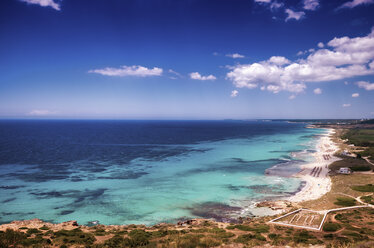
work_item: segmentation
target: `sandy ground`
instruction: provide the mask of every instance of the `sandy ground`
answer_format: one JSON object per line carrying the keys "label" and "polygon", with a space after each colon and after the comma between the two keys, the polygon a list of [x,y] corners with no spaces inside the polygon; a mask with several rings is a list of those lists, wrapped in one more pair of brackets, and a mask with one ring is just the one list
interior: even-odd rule
{"label": "sandy ground", "polygon": [[340,159],[332,155],[338,150],[338,148],[331,139],[330,136],[334,133],[334,129],[330,129],[328,133],[324,136],[320,138],[316,148],[317,152],[314,154],[315,162],[307,164],[302,167],[300,172],[294,175],[294,176],[299,178],[306,182],[305,187],[299,192],[287,199],[292,202],[298,202],[317,199],[331,190],[331,180],[328,175],[328,165]]}

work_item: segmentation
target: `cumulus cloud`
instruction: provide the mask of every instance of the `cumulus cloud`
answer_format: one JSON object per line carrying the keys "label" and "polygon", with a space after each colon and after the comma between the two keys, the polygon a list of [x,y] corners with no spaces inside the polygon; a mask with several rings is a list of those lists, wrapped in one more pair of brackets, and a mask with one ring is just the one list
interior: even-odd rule
{"label": "cumulus cloud", "polygon": [[230,95],[232,98],[237,97],[237,96],[239,92],[237,90],[233,90],[231,93],[231,95]]}
{"label": "cumulus cloud", "polygon": [[282,66],[281,65],[289,64],[290,62],[289,60],[284,57],[280,56],[272,56],[268,61],[273,64],[278,65]]}
{"label": "cumulus cloud", "polygon": [[244,58],[245,56],[238,53],[234,53],[232,54],[228,54],[225,56],[230,57],[235,59],[238,58]]}
{"label": "cumulus cloud", "polygon": [[343,104],[342,107],[350,107],[352,105],[348,103],[349,104]]}
{"label": "cumulus cloud", "polygon": [[151,69],[141,66],[137,65],[132,65],[134,66],[123,66],[119,68],[105,67],[107,68],[100,69],[96,69],[88,71],[90,73],[95,73],[107,76],[116,76],[120,77],[131,76],[143,77],[154,76],[161,76],[163,71],[163,69],[156,67],[155,67]]}
{"label": "cumulus cloud", "polygon": [[[235,86],[239,88],[245,87],[251,89],[255,88],[259,86],[265,89],[276,93],[280,91],[287,91],[296,93],[303,92],[306,87],[306,83],[330,81],[345,79],[357,76],[369,75],[374,74],[374,28],[368,36],[352,38],[347,37],[335,38],[328,42],[329,49],[318,49],[307,56],[307,58],[294,61],[290,61],[286,58],[279,56],[271,58],[265,61],[261,61],[250,64],[240,64],[233,67],[227,74],[227,78],[232,81]],[[367,83],[356,83],[359,87],[367,89],[374,89],[374,84]],[[277,61],[288,61],[288,63],[273,63]]]}
{"label": "cumulus cloud", "polygon": [[212,81],[216,79],[216,77],[212,75],[204,76],[203,77],[200,73],[196,72],[193,72],[189,74],[191,79],[198,80],[207,81],[205,80],[210,80]]}
{"label": "cumulus cloud", "polygon": [[33,110],[29,112],[28,115],[33,116],[46,116],[55,114],[57,113],[52,111],[46,110]]}
{"label": "cumulus cloud", "polygon": [[325,45],[321,42],[320,42],[316,45],[320,48],[323,48],[324,46]]}
{"label": "cumulus cloud", "polygon": [[314,94],[322,94],[322,90],[319,88],[315,88],[317,89],[314,89],[313,93],[314,91]]}
{"label": "cumulus cloud", "polygon": [[354,0],[347,2],[340,6],[339,8],[353,8],[359,5],[369,4],[373,4],[374,2],[374,0]]}
{"label": "cumulus cloud", "polygon": [[301,11],[300,12],[294,11],[290,9],[285,9],[285,13],[287,14],[287,18],[285,19],[286,23],[287,21],[292,19],[296,20],[300,20],[305,14],[305,12]]}
{"label": "cumulus cloud", "polygon": [[20,1],[25,2],[29,4],[34,4],[39,5],[43,7],[52,7],[54,9],[59,11],[60,9],[60,4],[55,2],[54,0],[22,0]]}
{"label": "cumulus cloud", "polygon": [[293,95],[289,96],[289,99],[292,100],[296,98],[296,95]]}
{"label": "cumulus cloud", "polygon": [[319,5],[319,0],[304,0],[303,3],[303,7],[305,10],[309,10],[313,11],[317,9]]}
{"label": "cumulus cloud", "polygon": [[360,81],[355,83],[359,86],[357,87],[363,88],[368,91],[374,90],[374,83],[370,83],[365,81]]}
{"label": "cumulus cloud", "polygon": [[353,92],[352,97],[355,98],[359,97],[359,93],[354,93]]}

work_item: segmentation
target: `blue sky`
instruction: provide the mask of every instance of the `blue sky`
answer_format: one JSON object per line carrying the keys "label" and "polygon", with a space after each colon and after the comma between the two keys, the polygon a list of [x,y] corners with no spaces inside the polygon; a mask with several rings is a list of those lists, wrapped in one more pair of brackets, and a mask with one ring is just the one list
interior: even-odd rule
{"label": "blue sky", "polygon": [[299,0],[295,1],[255,0],[125,0],[1,0],[0,8],[0,118],[77,118],[154,119],[210,119],[295,118],[374,118],[374,0]]}

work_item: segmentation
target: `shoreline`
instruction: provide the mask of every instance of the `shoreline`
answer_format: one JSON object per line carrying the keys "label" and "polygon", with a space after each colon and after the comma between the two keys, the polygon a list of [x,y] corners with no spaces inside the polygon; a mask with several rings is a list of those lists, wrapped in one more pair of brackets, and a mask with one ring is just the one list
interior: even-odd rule
{"label": "shoreline", "polygon": [[[338,146],[332,140],[332,135],[335,134],[335,129],[331,128],[320,128],[327,130],[327,133],[321,135],[315,146],[316,152],[312,154],[313,158],[313,161],[302,164],[299,171],[290,177],[299,178],[301,181],[299,189],[291,195],[289,196],[266,200],[258,202],[255,208],[269,208],[275,212],[273,214],[269,214],[265,211],[256,211],[257,213],[256,217],[262,217],[276,215],[280,213],[289,210],[292,205],[320,198],[331,190],[332,182],[328,174],[329,172],[329,165],[334,162],[341,159],[333,155],[339,150]],[[316,128],[308,126],[305,128]]]}
{"label": "shoreline", "polygon": [[316,146],[316,152],[313,154],[314,160],[313,162],[302,165],[299,172],[293,175],[293,177],[299,178],[306,183],[303,188],[298,192],[294,195],[287,198],[288,201],[296,203],[310,200],[314,200],[319,198],[331,190],[332,183],[330,178],[328,174],[329,172],[329,165],[334,162],[340,160],[340,158],[333,156],[339,149],[336,144],[332,141],[331,136],[335,133],[335,129],[328,129],[328,132],[321,137],[318,142]]}

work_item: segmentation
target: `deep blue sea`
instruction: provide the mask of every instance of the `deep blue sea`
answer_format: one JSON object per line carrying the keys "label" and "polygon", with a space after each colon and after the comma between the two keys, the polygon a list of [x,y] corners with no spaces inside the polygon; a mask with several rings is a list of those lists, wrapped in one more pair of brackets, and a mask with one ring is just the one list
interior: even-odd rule
{"label": "deep blue sea", "polygon": [[195,217],[214,218],[218,220],[229,220],[238,216],[251,216],[253,203],[262,199],[286,197],[300,189],[302,181],[289,175],[298,171],[300,164],[310,159],[318,136],[326,131],[319,129],[306,129],[305,124],[270,121],[129,121],[89,120],[85,121],[71,120],[2,120],[0,126],[0,223],[16,220],[38,218],[55,223],[70,220],[76,220],[81,224],[88,224],[94,220],[102,224],[153,224],[161,222],[175,222],[180,219]]}

